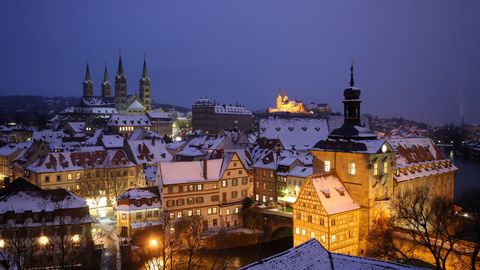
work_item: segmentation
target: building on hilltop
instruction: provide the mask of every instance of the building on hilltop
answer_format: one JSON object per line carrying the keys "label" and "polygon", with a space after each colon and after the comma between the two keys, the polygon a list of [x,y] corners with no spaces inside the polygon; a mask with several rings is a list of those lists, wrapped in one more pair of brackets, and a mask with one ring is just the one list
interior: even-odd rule
{"label": "building on hilltop", "polygon": [[251,112],[244,107],[238,104],[232,105],[233,104],[227,105],[225,104],[221,105],[207,99],[202,98],[195,102],[192,107],[192,122],[193,130],[201,130],[207,134],[217,134],[222,130],[234,130],[247,131],[251,129],[253,124],[253,116]]}
{"label": "building on hilltop", "polygon": [[280,112],[291,113],[307,113],[304,106],[302,102],[300,101],[289,100],[288,96],[285,88],[283,96],[281,95],[280,90],[281,89],[278,89],[278,93],[276,101],[276,108],[269,107],[268,112],[271,113],[276,113]]}

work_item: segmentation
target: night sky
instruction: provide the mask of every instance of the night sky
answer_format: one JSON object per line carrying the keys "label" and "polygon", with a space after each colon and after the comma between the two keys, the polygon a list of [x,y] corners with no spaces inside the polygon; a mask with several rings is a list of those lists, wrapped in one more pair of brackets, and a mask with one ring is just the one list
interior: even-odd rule
{"label": "night sky", "polygon": [[307,1],[260,0],[224,1],[35,1],[2,1],[0,8],[0,94],[5,95],[21,94],[55,96],[80,96],[87,58],[95,84],[95,94],[99,95],[104,63],[108,65],[111,81],[116,71],[118,54],[121,49],[127,77],[129,94],[137,92],[144,54],[146,52],[155,102],[189,106],[198,98],[207,97],[226,103],[240,102],[252,110],[265,109],[274,104],[278,87],[286,87],[290,98],[298,98],[305,102],[330,103],[335,110],[340,110],[343,90],[348,84],[350,62],[355,61],[355,79],[358,87],[362,89],[363,112],[386,117],[400,116],[433,124],[459,122],[464,111],[466,123],[480,123],[480,0],[452,1],[427,0],[403,1]]}

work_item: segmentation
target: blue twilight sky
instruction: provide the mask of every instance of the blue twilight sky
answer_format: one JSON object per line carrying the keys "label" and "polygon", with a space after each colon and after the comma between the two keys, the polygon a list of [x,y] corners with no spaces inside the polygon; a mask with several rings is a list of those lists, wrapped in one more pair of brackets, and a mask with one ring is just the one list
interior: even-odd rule
{"label": "blue twilight sky", "polygon": [[153,1],[6,1],[0,2],[0,95],[22,94],[56,96],[81,96],[85,65],[88,58],[95,85],[95,92],[99,95],[103,66],[107,62],[112,82],[117,65],[118,51],[122,52],[128,83],[128,93],[137,93],[144,52],[146,53],[152,82],[153,98],[158,102],[189,106],[199,97],[208,97],[225,103],[238,102],[253,110],[266,108],[274,105],[277,87],[286,88],[291,98],[297,97],[305,102],[329,102],[336,111],[341,109],[342,91],[348,83],[350,60],[355,59],[357,86],[362,89],[363,112],[383,116],[401,116],[434,124],[460,121],[460,116],[464,111],[466,123],[480,123],[480,0],[447,1],[433,0],[371,1],[271,0],[211,1],[207,0]]}

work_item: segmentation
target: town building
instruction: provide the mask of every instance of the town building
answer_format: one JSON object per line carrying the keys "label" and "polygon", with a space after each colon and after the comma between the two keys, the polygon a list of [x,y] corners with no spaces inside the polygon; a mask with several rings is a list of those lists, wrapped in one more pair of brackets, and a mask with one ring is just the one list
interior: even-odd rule
{"label": "town building", "polygon": [[201,130],[207,134],[216,134],[223,130],[234,130],[232,129],[243,131],[252,129],[253,121],[253,116],[251,112],[244,107],[238,104],[232,105],[233,104],[227,105],[225,104],[221,105],[207,99],[202,98],[195,102],[192,107],[192,122],[193,130]]}
{"label": "town building", "polygon": [[137,129],[143,129],[150,130],[152,126],[151,122],[146,115],[126,114],[115,114],[117,115],[112,115],[107,123],[107,127],[108,127],[117,133],[127,138]]}
{"label": "town building", "polygon": [[130,238],[137,231],[142,229],[149,228],[160,225],[161,219],[161,198],[158,186],[153,187],[137,188],[128,190],[120,195],[117,200],[117,216],[116,221],[117,231],[121,238]]}
{"label": "town building", "polygon": [[122,150],[114,149],[116,150],[103,150],[72,152],[53,152],[46,155],[24,169],[24,177],[37,186],[46,189],[55,189],[62,188],[71,191],[80,196],[86,199],[90,207],[99,211],[94,213],[104,217],[109,206],[116,203],[116,198],[125,191],[131,188],[144,187],[146,184],[141,166],[135,164],[129,160],[126,153]]}
{"label": "town building", "polygon": [[287,95],[286,89],[284,89],[284,93],[282,97],[282,94],[281,96],[280,89],[278,89],[278,93],[276,101],[276,108],[271,108],[271,106],[268,110],[269,113],[303,113],[301,114],[307,113],[303,104],[301,101],[293,100],[289,100],[288,96]]}
{"label": "town building", "polygon": [[2,255],[0,260],[3,260],[2,265],[8,265],[7,270],[11,267],[17,268],[19,264],[40,266],[45,265],[52,267],[57,265],[64,266],[77,265],[81,268],[85,267],[95,259],[92,255],[94,250],[91,229],[94,220],[90,216],[88,207],[83,199],[63,189],[47,190],[37,187],[24,179],[18,178],[0,192],[0,231],[1,235],[0,244]]}
{"label": "town building", "polygon": [[311,176],[307,179],[296,200],[293,205],[294,247],[312,238],[317,238],[325,248],[330,251],[351,255],[357,255],[358,251],[359,237],[358,233],[359,229],[359,211],[360,207],[354,202],[348,191],[340,180],[332,173],[325,173]]}
{"label": "town building", "polygon": [[159,168],[159,181],[158,185],[161,186],[163,211],[171,222],[186,216],[201,216],[205,227],[215,229],[222,227],[234,227],[242,225],[242,219],[240,213],[243,201],[248,195],[248,191],[249,187],[252,183],[245,166],[237,153],[225,153],[224,158],[198,161],[160,163]]}
{"label": "town building", "polygon": [[[358,211],[358,247],[358,252],[351,249],[338,251],[363,255],[366,251],[369,232],[374,228],[374,221],[378,218],[389,216],[392,202],[403,190],[413,190],[420,187],[429,187],[434,195],[446,196],[448,198],[453,198],[454,177],[456,168],[441,152],[429,138],[408,138],[396,140],[388,140],[378,139],[369,128],[362,125],[360,115],[360,90],[354,86],[352,66],[350,85],[344,92],[344,122],[342,126],[333,130],[327,138],[318,142],[311,151],[313,158],[313,175],[332,173],[345,188],[345,194],[348,194],[359,207]],[[310,213],[295,202],[293,209],[296,216],[299,212],[302,217]],[[301,235],[294,234],[294,243],[297,245],[306,239]],[[334,236],[332,230],[326,235],[326,239],[330,239]],[[327,250],[336,248],[326,245]],[[336,193],[331,189],[331,194]],[[300,196],[304,193],[302,189]],[[308,186],[304,185],[304,189]],[[321,240],[317,235],[317,239]]]}
{"label": "town building", "polygon": [[395,270],[414,270],[419,268],[368,258],[342,254],[334,253],[325,248],[317,239],[311,239],[286,251],[261,260],[240,268],[242,270],[286,270],[309,269],[351,269],[374,270],[386,269]]}
{"label": "town building", "polygon": [[171,138],[173,137],[173,123],[172,118],[169,113],[157,111],[152,111],[147,113],[148,118],[149,118],[152,125],[151,130],[161,135],[165,135]]}

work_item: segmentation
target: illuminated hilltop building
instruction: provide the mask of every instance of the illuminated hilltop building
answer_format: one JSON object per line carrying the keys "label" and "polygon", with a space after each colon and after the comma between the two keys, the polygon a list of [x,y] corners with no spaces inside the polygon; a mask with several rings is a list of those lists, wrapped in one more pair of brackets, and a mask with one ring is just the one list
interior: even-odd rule
{"label": "illuminated hilltop building", "polygon": [[306,113],[305,107],[304,106],[302,102],[298,101],[289,100],[285,88],[283,96],[281,94],[279,88],[278,93],[276,105],[276,108],[269,108],[268,111],[270,113],[286,112],[291,113]]}

